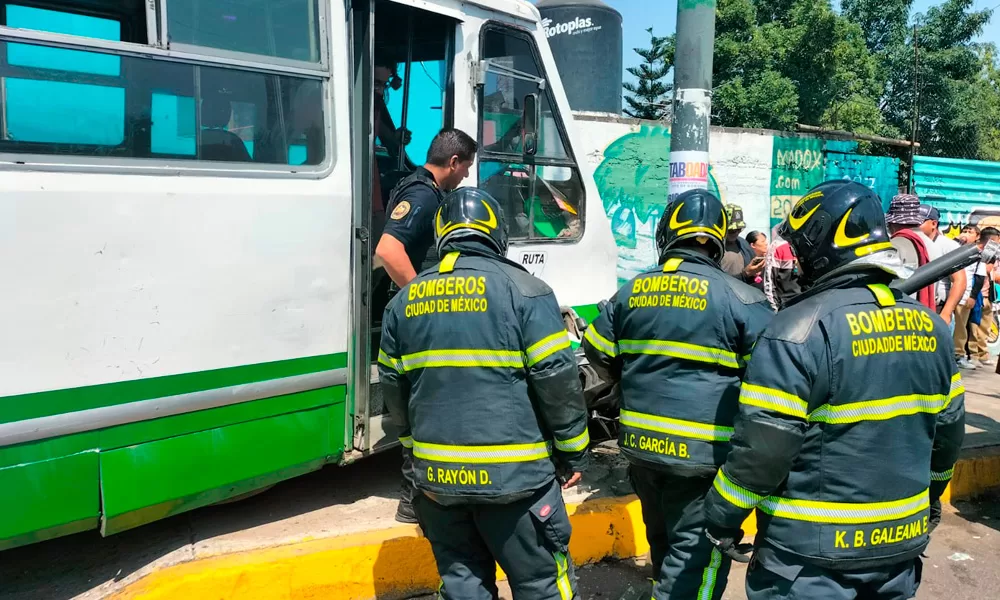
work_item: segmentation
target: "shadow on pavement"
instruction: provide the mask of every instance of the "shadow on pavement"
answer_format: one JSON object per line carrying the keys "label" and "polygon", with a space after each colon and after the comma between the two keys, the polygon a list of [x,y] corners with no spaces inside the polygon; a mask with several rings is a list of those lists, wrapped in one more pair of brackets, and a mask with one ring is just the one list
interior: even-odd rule
{"label": "shadow on pavement", "polygon": [[[68,600],[76,597],[99,598],[108,586],[166,557],[172,562],[181,562],[191,559],[200,544],[219,537],[263,526],[272,526],[266,537],[281,536],[280,521],[302,517],[329,506],[350,504],[374,495],[384,498],[398,498],[398,479],[392,475],[400,472],[401,458],[398,451],[390,451],[385,454],[368,458],[346,467],[328,466],[318,471],[277,484],[272,488],[240,501],[206,507],[104,538],[96,530],[0,552],[0,598],[7,600]],[[254,535],[243,533],[240,543],[249,544]]]}
{"label": "shadow on pavement", "polygon": [[966,419],[966,425],[981,431],[967,431],[963,445],[967,448],[980,447],[990,445],[994,445],[1000,443],[1000,422],[993,418],[984,414],[979,413],[967,406]]}
{"label": "shadow on pavement", "polygon": [[993,490],[971,500],[963,500],[954,502],[957,516],[971,523],[977,523],[994,530],[1000,532],[1000,490]]}

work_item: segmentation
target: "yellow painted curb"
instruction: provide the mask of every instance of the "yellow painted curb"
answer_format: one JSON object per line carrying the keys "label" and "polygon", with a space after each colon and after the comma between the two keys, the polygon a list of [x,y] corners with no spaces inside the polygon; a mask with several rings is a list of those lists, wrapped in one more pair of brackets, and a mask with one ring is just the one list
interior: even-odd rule
{"label": "yellow painted curb", "polygon": [[1000,454],[975,456],[960,459],[955,466],[952,479],[948,487],[942,496],[942,502],[950,503],[954,500],[963,500],[975,497],[987,491],[1000,486]]}
{"label": "yellow painted curb", "polygon": [[[273,548],[209,557],[157,570],[113,595],[113,600],[316,600],[320,599],[359,600],[400,598],[412,593],[436,590],[439,580],[430,546],[416,526],[406,526],[384,530],[297,543]],[[570,551],[575,564],[588,564],[608,558],[624,559],[645,555],[648,549],[639,501],[633,496],[595,500],[567,506],[573,528]],[[956,466],[953,481],[943,497],[944,502],[971,497],[1000,485],[1000,459],[1000,455],[962,459]],[[756,519],[752,514],[742,527],[750,538],[756,533]]]}
{"label": "yellow painted curb", "polygon": [[[436,590],[439,580],[429,544],[415,525],[359,534],[308,541],[267,549],[210,557],[157,570],[112,596],[116,600],[307,600],[316,599],[360,600],[401,597],[409,593]],[[635,496],[601,499],[567,506],[573,527],[570,552],[576,564],[592,563],[607,558],[628,558],[645,554],[648,550],[639,502]]]}

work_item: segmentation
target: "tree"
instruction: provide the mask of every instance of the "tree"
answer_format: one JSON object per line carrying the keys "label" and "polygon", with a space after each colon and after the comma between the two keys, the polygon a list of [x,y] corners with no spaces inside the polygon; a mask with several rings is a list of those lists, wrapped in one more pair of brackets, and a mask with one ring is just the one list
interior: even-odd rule
{"label": "tree", "polygon": [[876,55],[884,56],[888,52],[906,43],[910,30],[908,23],[913,0],[842,0],[841,7],[843,16],[860,26],[869,50]]}
{"label": "tree", "polygon": [[646,48],[635,48],[634,50],[644,61],[636,67],[630,67],[626,70],[638,79],[636,83],[626,82],[622,85],[629,94],[624,97],[628,106],[624,112],[630,116],[641,119],[660,120],[670,115],[670,94],[672,86],[664,81],[672,67],[674,55],[674,36],[658,37],[654,35],[652,26],[646,30],[650,36],[650,46]]}
{"label": "tree", "polygon": [[[991,10],[972,11],[974,0],[946,0],[943,4],[930,8],[926,14],[919,14],[913,19],[917,26],[916,46],[919,58],[915,87],[914,42],[913,29],[908,26],[906,36],[881,51],[886,84],[886,91],[881,104],[889,126],[908,138],[912,135],[914,111],[918,107],[919,117],[917,137],[921,145],[919,153],[960,158],[985,158],[996,155],[991,147],[998,125],[994,108],[1000,103],[997,88],[989,80],[994,54],[975,40],[991,17]],[[858,15],[868,21],[878,18],[870,12]]]}
{"label": "tree", "polygon": [[786,130],[794,129],[796,122],[869,131],[879,128],[882,122],[876,102],[881,92],[876,62],[866,47],[862,28],[833,12],[829,0],[719,0],[717,7],[713,80],[716,87],[713,96],[713,120],[718,125]]}
{"label": "tree", "polygon": [[717,5],[716,22],[716,37],[713,61],[713,123],[725,126],[786,130],[794,127],[798,109],[798,92],[793,82],[776,70],[777,56],[763,29],[758,26],[757,6],[750,0],[720,0]]}

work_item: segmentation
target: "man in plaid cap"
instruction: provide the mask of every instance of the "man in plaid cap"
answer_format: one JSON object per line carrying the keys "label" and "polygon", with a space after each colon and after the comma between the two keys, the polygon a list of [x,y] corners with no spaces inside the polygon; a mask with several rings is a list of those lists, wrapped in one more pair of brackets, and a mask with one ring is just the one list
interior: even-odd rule
{"label": "man in plaid cap", "polygon": [[[915,270],[941,254],[931,239],[918,228],[924,222],[919,213],[920,202],[916,195],[908,194],[899,194],[894,197],[886,214],[886,223],[891,236],[891,241],[905,264]],[[935,297],[935,285],[929,285],[919,291],[914,298],[937,313],[937,303]]]}
{"label": "man in plaid cap", "polygon": [[[943,255],[946,240],[942,239],[936,242],[935,238],[942,236],[938,228],[937,210],[927,205],[921,205],[918,197],[912,194],[900,194],[894,197],[886,214],[886,222],[892,237],[892,243],[907,266],[916,268]],[[949,326],[953,326],[952,318],[956,307],[961,300],[966,286],[965,273],[962,269],[950,276],[949,285],[939,285],[929,286],[918,292],[917,300],[937,311]]]}

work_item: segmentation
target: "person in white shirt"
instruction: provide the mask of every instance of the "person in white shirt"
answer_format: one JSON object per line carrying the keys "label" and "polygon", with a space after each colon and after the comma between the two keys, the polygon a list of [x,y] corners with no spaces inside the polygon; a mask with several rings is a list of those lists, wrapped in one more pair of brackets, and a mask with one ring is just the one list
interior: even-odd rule
{"label": "person in white shirt", "polygon": [[[952,327],[953,331],[958,329],[959,325],[955,323],[953,318],[956,314],[956,309],[967,294],[969,285],[964,269],[960,270],[938,283],[936,292],[940,316]],[[959,248],[959,244],[941,233],[939,225],[940,218],[939,211],[935,208],[925,204],[921,204],[918,210],[922,223],[918,228],[933,242],[932,246],[937,250],[931,255],[931,260]]]}
{"label": "person in white shirt", "polygon": [[[993,305],[991,299],[994,265],[980,262],[973,269],[975,281],[973,285],[974,292],[970,295],[969,304],[974,306],[977,292],[982,294],[982,312],[979,324],[970,324],[970,335],[968,345],[969,360],[976,368],[995,365],[988,347],[988,338],[993,319]],[[1000,238],[1000,231],[992,227],[985,227],[981,230],[971,225],[963,229],[963,233],[961,237],[965,236],[969,243],[977,242],[981,249],[991,240]]]}

